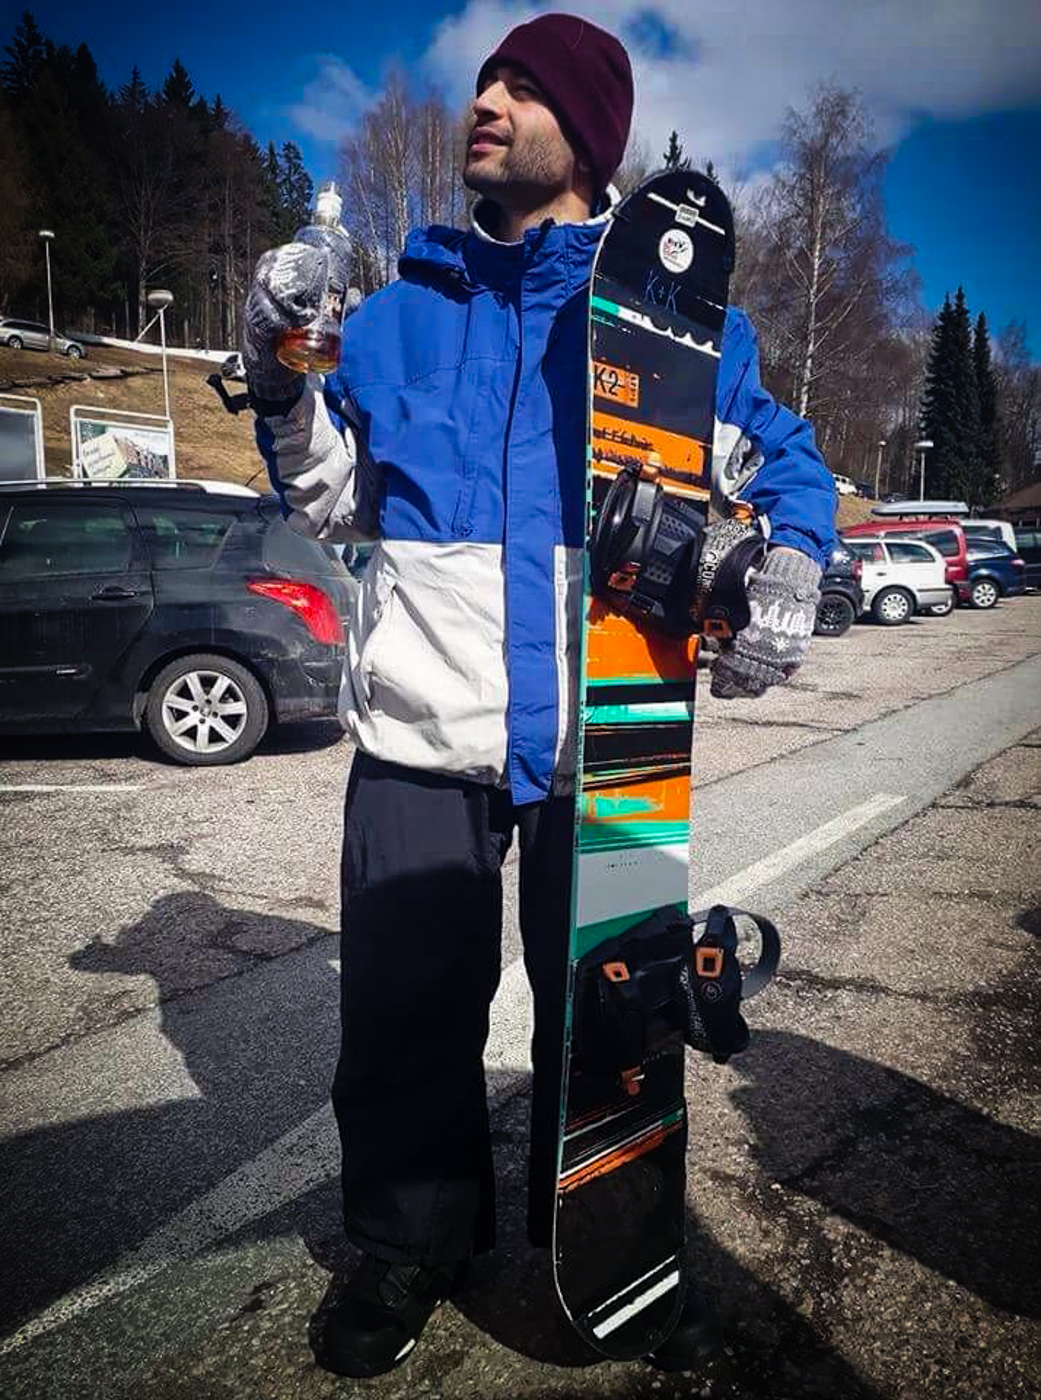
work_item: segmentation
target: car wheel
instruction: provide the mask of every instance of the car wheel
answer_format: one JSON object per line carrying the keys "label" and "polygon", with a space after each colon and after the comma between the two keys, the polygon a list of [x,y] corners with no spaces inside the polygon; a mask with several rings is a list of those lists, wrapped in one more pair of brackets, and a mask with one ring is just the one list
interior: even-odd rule
{"label": "car wheel", "polygon": [[946,616],[953,611],[955,594],[952,588],[945,603],[933,605],[924,610],[928,615],[933,616]]}
{"label": "car wheel", "polygon": [[65,352],[66,356],[71,360],[78,360],[82,358],[83,352],[79,346],[75,345],[70,345]]}
{"label": "car wheel", "polygon": [[818,606],[814,632],[818,635],[837,637],[843,635],[852,624],[855,618],[855,611],[851,602],[844,595],[837,593],[824,593]]}
{"label": "car wheel", "polygon": [[914,603],[911,595],[901,588],[889,587],[881,590],[875,597],[872,604],[872,613],[876,621],[882,625],[891,626],[904,624],[909,620],[914,610]]}
{"label": "car wheel", "polygon": [[23,347],[23,341],[18,335],[12,335],[6,342],[8,347],[15,350],[21,350]]}
{"label": "car wheel", "polygon": [[998,587],[992,580],[984,578],[977,581],[971,586],[970,599],[973,607],[980,609],[986,609],[993,608],[999,600],[1000,592]]}
{"label": "car wheel", "polygon": [[267,730],[269,709],[265,692],[253,674],[239,663],[217,654],[195,654],[174,660],[159,673],[151,686],[145,711],[148,729],[157,746],[169,757],[182,764],[194,766],[229,764],[250,756]]}

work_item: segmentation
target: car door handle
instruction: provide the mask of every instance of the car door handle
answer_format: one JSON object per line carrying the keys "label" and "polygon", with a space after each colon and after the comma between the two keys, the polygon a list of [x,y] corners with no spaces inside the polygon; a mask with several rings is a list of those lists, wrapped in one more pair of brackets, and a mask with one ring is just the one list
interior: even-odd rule
{"label": "car door handle", "polygon": [[92,600],[103,601],[116,601],[137,596],[137,590],[115,585],[111,585],[103,588],[92,595]]}

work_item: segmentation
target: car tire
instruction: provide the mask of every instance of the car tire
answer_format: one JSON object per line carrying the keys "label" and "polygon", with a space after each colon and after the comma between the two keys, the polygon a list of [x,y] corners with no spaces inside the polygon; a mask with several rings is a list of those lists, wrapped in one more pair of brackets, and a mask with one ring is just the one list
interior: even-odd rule
{"label": "car tire", "polygon": [[912,595],[904,589],[897,587],[885,587],[873,599],[871,610],[875,621],[884,626],[902,625],[908,622],[914,613],[915,605]]}
{"label": "car tire", "polygon": [[1000,597],[1000,588],[993,580],[986,578],[977,580],[971,587],[970,594],[970,602],[974,608],[982,610],[993,608],[997,603]]}
{"label": "car tire", "polygon": [[[150,687],[145,712],[147,728],[154,742],[171,760],[190,766],[211,766],[239,762],[253,753],[268,728],[269,712],[267,697],[258,680],[245,666],[222,655],[202,653],[180,657],[161,670]],[[209,712],[209,706],[231,707]]]}
{"label": "car tire", "polygon": [[850,627],[855,619],[855,610],[849,599],[843,594],[825,592],[818,606],[814,631],[815,635],[838,637],[843,635]]}
{"label": "car tire", "polygon": [[8,347],[14,350],[21,350],[24,344],[21,338],[14,334],[13,336],[9,337],[6,343]]}
{"label": "car tire", "polygon": [[951,589],[946,603],[933,605],[924,610],[927,615],[931,616],[940,617],[949,615],[953,611],[955,604],[955,597],[954,590]]}
{"label": "car tire", "polygon": [[64,353],[71,360],[78,360],[82,358],[83,352],[79,346],[75,345],[70,345]]}

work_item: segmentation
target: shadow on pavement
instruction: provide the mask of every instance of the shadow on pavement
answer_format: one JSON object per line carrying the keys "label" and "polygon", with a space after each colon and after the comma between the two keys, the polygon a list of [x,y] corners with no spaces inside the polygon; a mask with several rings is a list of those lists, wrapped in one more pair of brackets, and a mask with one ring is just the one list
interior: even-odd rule
{"label": "shadow on pavement", "polygon": [[[0,1143],[3,1261],[0,1265],[0,1327],[6,1332],[103,1272],[213,1187],[325,1107],[339,1042],[339,981],[328,931],[316,925],[227,908],[208,895],[169,895],[110,944],[95,943],[73,955],[71,964],[84,974],[149,975],[158,985],[162,1033],[179,1054],[200,1096],[46,1127]],[[734,1343],[732,1363],[744,1387],[796,1365],[801,1395],[868,1397],[871,1393],[829,1345],[825,1331],[791,1305],[781,1288],[797,1267],[825,1301],[846,1278],[817,1223],[794,1218],[784,1199],[794,1191],[864,1231],[872,1248],[899,1251],[1011,1314],[1041,1315],[1036,1257],[1038,1142],[914,1079],[792,1032],[759,1031],[749,1052],[733,1062],[741,1081],[734,1097],[747,1122],[750,1160],[757,1167],[726,1178],[726,1187],[808,1244],[808,1264],[766,1256],[754,1273],[690,1221],[692,1278],[713,1296]],[[596,1361],[575,1338],[555,1303],[548,1252],[530,1250],[524,1237],[527,1098],[519,1095],[501,1107],[495,1118],[499,1181],[499,1246],[479,1262],[457,1308],[487,1335],[521,1355],[575,1369]],[[337,1229],[338,1183],[329,1181],[250,1220],[230,1221],[224,1243],[298,1234],[324,1268],[341,1268],[350,1255]],[[202,963],[221,958],[222,981],[198,977]],[[296,945],[291,977],[282,953]],[[246,995],[236,973],[254,973]],[[205,994],[190,994],[205,979]]]}

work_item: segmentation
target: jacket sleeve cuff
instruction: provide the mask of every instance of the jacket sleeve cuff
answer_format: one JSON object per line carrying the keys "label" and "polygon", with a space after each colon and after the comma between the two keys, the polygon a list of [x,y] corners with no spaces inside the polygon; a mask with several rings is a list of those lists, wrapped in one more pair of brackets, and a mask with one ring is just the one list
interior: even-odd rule
{"label": "jacket sleeve cuff", "polygon": [[783,525],[771,529],[769,537],[769,546],[774,547],[782,546],[800,551],[814,561],[822,571],[826,568],[830,558],[830,547],[820,545],[809,535],[792,526]]}

